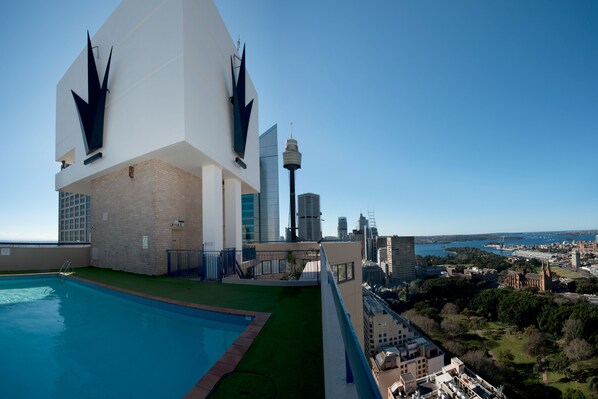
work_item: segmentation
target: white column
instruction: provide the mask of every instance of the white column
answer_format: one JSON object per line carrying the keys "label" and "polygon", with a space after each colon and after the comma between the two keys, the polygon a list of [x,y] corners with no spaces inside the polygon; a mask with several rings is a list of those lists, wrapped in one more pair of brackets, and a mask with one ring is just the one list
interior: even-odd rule
{"label": "white column", "polygon": [[222,188],[222,169],[215,165],[202,166],[202,217],[204,249],[207,251],[219,251],[223,249],[223,221]]}
{"label": "white column", "polygon": [[224,217],[225,223],[225,248],[235,248],[238,250],[242,250],[242,221],[241,198],[241,182],[236,178],[227,178],[224,182],[224,203],[225,213]]}

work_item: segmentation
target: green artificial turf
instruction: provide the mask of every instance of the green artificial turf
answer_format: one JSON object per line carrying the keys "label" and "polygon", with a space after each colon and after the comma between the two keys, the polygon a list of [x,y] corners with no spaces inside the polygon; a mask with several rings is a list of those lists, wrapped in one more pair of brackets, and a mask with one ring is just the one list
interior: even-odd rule
{"label": "green artificial turf", "polygon": [[[207,305],[271,313],[270,318],[233,373],[219,383],[215,390],[213,397],[232,397],[236,396],[248,398],[278,397],[283,398],[317,398],[324,397],[324,381],[320,291],[319,287],[271,287],[227,284],[184,280],[167,277],[153,277],[95,268],[76,269],[76,276],[117,287],[167,298]],[[268,381],[267,385],[260,381]]]}

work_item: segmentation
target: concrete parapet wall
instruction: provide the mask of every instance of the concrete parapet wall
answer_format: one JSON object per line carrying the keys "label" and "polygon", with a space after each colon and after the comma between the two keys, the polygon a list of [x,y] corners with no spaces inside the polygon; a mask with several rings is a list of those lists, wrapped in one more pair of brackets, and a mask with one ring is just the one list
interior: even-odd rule
{"label": "concrete parapet wall", "polygon": [[72,268],[86,267],[90,265],[90,246],[70,246],[66,247],[60,246],[53,247],[11,246],[0,246],[0,272],[5,271],[47,270],[60,269],[66,260],[70,260]]}

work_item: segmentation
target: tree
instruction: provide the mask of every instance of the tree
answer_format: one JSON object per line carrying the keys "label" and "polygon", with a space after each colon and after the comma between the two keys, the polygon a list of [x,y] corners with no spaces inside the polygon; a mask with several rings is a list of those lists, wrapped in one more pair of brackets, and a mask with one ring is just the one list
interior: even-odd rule
{"label": "tree", "polygon": [[443,344],[445,349],[450,352],[454,355],[457,356],[461,356],[465,353],[465,349],[464,345],[457,341],[452,340],[448,340],[450,341],[447,341]]}
{"label": "tree", "polygon": [[530,334],[527,341],[524,345],[524,349],[529,355],[534,356],[542,355],[543,354],[546,341],[542,333],[536,330]]}
{"label": "tree", "polygon": [[562,353],[559,353],[549,359],[548,366],[549,370],[567,375],[567,370],[570,364],[568,357]]}
{"label": "tree", "polygon": [[598,344],[598,306],[594,306],[586,302],[578,302],[573,306],[570,318],[579,320],[584,323],[583,334],[583,338],[591,343]]}
{"label": "tree", "polygon": [[561,334],[565,321],[569,318],[573,309],[570,303],[557,303],[554,299],[551,303],[544,306],[537,318],[539,328],[543,333],[550,334],[554,336]]}
{"label": "tree", "polygon": [[427,334],[434,334],[438,332],[440,328],[439,329],[439,324],[432,319],[426,316],[419,315],[415,310],[409,310],[402,315],[409,320],[417,326]]}
{"label": "tree", "polygon": [[565,392],[562,397],[564,399],[585,399],[585,396],[582,391],[575,389],[567,388]]}
{"label": "tree", "polygon": [[504,295],[501,291],[507,291],[505,290],[491,289],[487,289],[479,293],[474,299],[472,303],[473,307],[479,315],[484,317],[491,321],[496,321],[498,317],[498,306],[499,298]]}
{"label": "tree", "polygon": [[459,336],[465,332],[464,328],[455,317],[447,317],[442,320],[440,326],[443,331],[448,335],[452,337]]}
{"label": "tree", "polygon": [[583,334],[583,324],[580,320],[574,319],[567,319],[564,324],[562,330],[563,335],[566,342],[569,342],[577,338],[582,338]]}
{"label": "tree", "polygon": [[512,352],[508,349],[500,349],[497,353],[496,357],[499,363],[504,364],[502,365],[509,366],[514,360],[514,356]]}
{"label": "tree", "polygon": [[491,358],[489,358],[485,351],[481,350],[477,350],[475,351],[470,351],[464,354],[461,359],[465,364],[479,373],[487,377],[492,376],[496,378],[501,375],[500,370]]}
{"label": "tree", "polygon": [[576,292],[582,294],[594,294],[594,295],[598,294],[598,277],[592,277],[583,279],[577,281]]}
{"label": "tree", "polygon": [[593,353],[593,347],[587,341],[583,339],[575,338],[565,346],[564,351],[566,355],[570,360],[578,365],[583,360],[591,357]]}
{"label": "tree", "polygon": [[504,323],[516,325],[520,329],[526,326],[537,323],[537,316],[540,312],[543,306],[547,303],[547,299],[530,292],[522,291],[512,291],[500,298],[498,308],[498,320]]}
{"label": "tree", "polygon": [[441,314],[452,314],[457,314],[459,311],[458,307],[454,304],[450,302],[447,302],[443,307],[441,311]]}
{"label": "tree", "polygon": [[590,398],[597,398],[598,396],[598,376],[594,376],[589,379],[588,383],[588,387],[590,395]]}

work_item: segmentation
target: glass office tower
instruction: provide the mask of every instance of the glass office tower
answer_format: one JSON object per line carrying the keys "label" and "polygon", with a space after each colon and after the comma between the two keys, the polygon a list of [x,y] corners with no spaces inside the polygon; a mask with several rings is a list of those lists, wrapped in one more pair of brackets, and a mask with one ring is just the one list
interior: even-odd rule
{"label": "glass office tower", "polygon": [[279,181],[278,170],[279,166],[278,147],[277,125],[276,124],[260,136],[260,194],[247,194],[242,196],[242,237],[244,243],[277,241],[280,239],[279,214]]}

